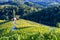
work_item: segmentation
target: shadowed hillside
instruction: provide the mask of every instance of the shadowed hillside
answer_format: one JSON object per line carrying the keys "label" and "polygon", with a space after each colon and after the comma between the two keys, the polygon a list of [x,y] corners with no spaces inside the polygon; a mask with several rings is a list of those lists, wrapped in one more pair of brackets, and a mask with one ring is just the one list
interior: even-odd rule
{"label": "shadowed hillside", "polygon": [[25,19],[33,21],[47,25],[52,26],[56,26],[57,23],[60,22],[60,6],[56,6],[58,7],[50,7],[46,8],[41,11],[31,14],[28,15],[23,17]]}

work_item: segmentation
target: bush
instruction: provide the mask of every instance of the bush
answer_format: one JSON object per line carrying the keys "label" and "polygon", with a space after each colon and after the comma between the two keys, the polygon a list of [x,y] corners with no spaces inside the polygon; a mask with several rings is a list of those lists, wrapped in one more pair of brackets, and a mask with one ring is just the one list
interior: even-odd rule
{"label": "bush", "polygon": [[60,23],[57,23],[56,26],[59,27],[60,27]]}

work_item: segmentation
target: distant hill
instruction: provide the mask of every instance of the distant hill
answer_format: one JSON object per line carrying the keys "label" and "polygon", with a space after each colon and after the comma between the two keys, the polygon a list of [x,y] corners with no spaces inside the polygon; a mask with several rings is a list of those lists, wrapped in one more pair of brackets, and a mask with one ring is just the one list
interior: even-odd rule
{"label": "distant hill", "polygon": [[4,2],[0,3],[0,5],[7,5],[5,4],[12,5],[17,5],[19,4],[11,1],[8,2]]}
{"label": "distant hill", "polygon": [[31,2],[25,2],[24,4],[31,7],[40,8],[44,8],[42,5],[33,3]]}
{"label": "distant hill", "polygon": [[43,7],[54,6],[60,5],[60,1],[58,0],[26,0],[24,1],[30,2],[34,4],[37,4]]}

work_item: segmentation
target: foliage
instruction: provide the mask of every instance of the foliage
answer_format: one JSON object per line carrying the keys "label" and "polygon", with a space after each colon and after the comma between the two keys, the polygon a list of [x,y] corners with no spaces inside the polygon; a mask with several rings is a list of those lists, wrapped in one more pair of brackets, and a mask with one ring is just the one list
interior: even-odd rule
{"label": "foliage", "polygon": [[12,22],[13,21],[8,22],[4,24],[1,24],[0,27],[1,27],[0,30],[0,40],[60,40],[60,28],[56,28],[52,29],[48,26],[47,26],[33,22],[26,20],[21,19],[16,21],[17,25],[17,29],[16,30],[12,30],[13,25]]}
{"label": "foliage", "polygon": [[38,11],[36,8],[27,6],[24,4],[20,4],[19,6],[13,5],[0,5],[0,21],[1,19],[4,20],[11,20],[13,17],[13,13],[14,15],[13,10],[15,10],[15,16],[18,15],[21,17],[29,14],[34,12]]}
{"label": "foliage", "polygon": [[48,7],[41,10],[37,12],[33,13],[30,14],[23,17],[24,19],[37,22],[43,24],[51,26],[53,26],[57,27],[57,23],[59,23],[60,21],[60,6],[57,7],[57,6],[53,7]]}

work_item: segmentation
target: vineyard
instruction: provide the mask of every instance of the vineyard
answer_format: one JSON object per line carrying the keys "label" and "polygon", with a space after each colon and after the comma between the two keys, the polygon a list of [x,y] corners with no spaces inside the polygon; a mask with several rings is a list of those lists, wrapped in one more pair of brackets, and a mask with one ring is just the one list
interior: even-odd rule
{"label": "vineyard", "polygon": [[[5,23],[0,25],[1,29],[0,27],[0,40],[60,40],[60,28],[57,28],[51,29],[51,27],[44,25],[33,22],[26,20],[21,19],[16,21],[17,25],[17,29],[16,30],[12,30],[13,25],[12,22],[13,21],[7,22]],[[2,22],[4,22],[3,20]]]}

